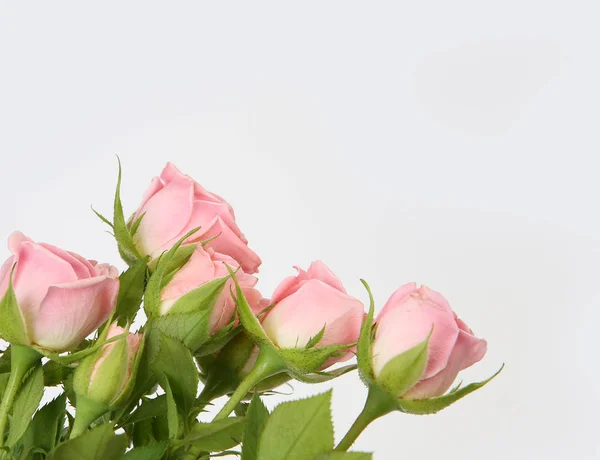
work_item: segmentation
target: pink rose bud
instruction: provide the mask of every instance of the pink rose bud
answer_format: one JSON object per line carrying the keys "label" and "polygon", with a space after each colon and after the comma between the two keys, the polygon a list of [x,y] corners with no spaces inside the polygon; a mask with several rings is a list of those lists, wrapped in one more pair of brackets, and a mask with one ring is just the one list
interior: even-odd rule
{"label": "pink rose bud", "polygon": [[143,198],[142,204],[135,214],[134,219],[144,216],[134,237],[135,243],[141,253],[155,258],[171,247],[193,229],[200,227],[200,229],[186,240],[184,244],[196,243],[214,238],[208,245],[219,253],[227,255],[238,261],[246,273],[252,274],[256,272],[261,263],[260,258],[248,247],[246,239],[236,223],[233,209],[224,199],[208,191],[188,176],[183,174],[172,164],[168,162],[160,177],[154,178]]}
{"label": "pink rose bud", "polygon": [[[296,266],[299,275],[286,278],[277,288],[271,302],[276,305],[267,314],[262,324],[265,332],[274,343],[281,348],[303,348],[325,327],[324,334],[316,346],[321,347],[333,345],[350,345],[357,342],[364,315],[364,306],[359,300],[347,294],[341,282],[322,261],[314,261],[306,272]],[[336,362],[348,360],[354,355],[349,351],[342,356],[329,359],[322,367],[325,368]]]}
{"label": "pink rose bud", "polygon": [[77,254],[63,250],[45,243],[36,243],[18,232],[14,232],[9,238],[9,248],[13,254],[4,264],[0,270],[0,298],[4,296],[9,286],[11,271],[14,291],[25,328],[25,333],[30,345],[37,346],[56,352],[72,349],[107,320],[115,307],[119,287],[118,272],[116,268],[109,265],[87,260]]}
{"label": "pink rose bud", "polygon": [[[481,360],[486,353],[487,345],[485,340],[475,337],[467,325],[456,316],[446,299],[441,294],[424,286],[418,288],[414,282],[401,287],[393,294],[377,317],[376,324],[376,335],[372,349],[374,371],[376,378],[380,378],[393,367],[393,360],[417,345],[423,343],[431,333],[427,348],[427,359],[421,374],[416,377],[408,390],[402,389],[399,394],[393,383],[384,386],[390,391],[406,399],[422,399],[441,396],[451,387],[459,372]],[[399,375],[398,380],[406,378]]]}
{"label": "pink rose bud", "polygon": [[113,323],[109,328],[106,340],[119,336],[123,337],[105,345],[98,353],[89,356],[82,361],[76,370],[74,377],[74,389],[78,398],[83,397],[107,407],[115,408],[120,406],[127,398],[133,385],[133,379],[137,371],[136,367],[138,354],[142,340],[142,334],[127,333],[129,332]]}
{"label": "pink rose bud", "polygon": [[[230,257],[216,252],[212,249],[205,249],[199,244],[192,254],[189,260],[174,276],[161,292],[161,301],[160,314],[165,315],[175,306],[178,300],[186,294],[213,280],[225,277],[229,275],[226,264],[234,271],[240,267],[238,263]],[[234,286],[233,280],[229,279],[226,283],[214,306],[209,319],[209,331],[213,334],[231,322],[235,311],[235,303],[231,293]],[[264,307],[261,294],[254,288],[258,280],[255,276],[250,275],[239,269],[235,275],[247,301],[256,314]]]}

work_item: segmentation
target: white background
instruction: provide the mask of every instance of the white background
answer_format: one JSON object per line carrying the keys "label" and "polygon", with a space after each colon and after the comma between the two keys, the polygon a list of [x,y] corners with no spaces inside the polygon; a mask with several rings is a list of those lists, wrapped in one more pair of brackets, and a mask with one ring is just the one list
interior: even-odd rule
{"label": "white background", "polygon": [[[18,228],[34,238],[121,266],[112,240],[88,206],[110,213],[118,152],[124,165],[123,200],[129,213],[135,209],[147,184],[168,160],[232,203],[252,247],[263,257],[260,286],[267,297],[291,268],[321,257],[344,281],[350,292],[366,301],[359,277],[370,281],[380,307],[398,285],[415,280],[442,292],[477,334],[489,340],[489,351],[484,361],[463,374],[466,381],[485,378],[506,361],[506,369],[496,382],[436,416],[420,417],[395,414],[374,423],[355,445],[358,450],[376,450],[375,459],[591,459],[600,456],[598,433],[598,329],[600,300],[599,127],[600,80],[598,2],[350,2],[261,3],[101,2],[3,2],[0,6],[0,236]],[[366,392],[355,375],[336,380],[333,406],[338,440],[359,412]],[[323,391],[329,386],[296,386],[297,396]]]}

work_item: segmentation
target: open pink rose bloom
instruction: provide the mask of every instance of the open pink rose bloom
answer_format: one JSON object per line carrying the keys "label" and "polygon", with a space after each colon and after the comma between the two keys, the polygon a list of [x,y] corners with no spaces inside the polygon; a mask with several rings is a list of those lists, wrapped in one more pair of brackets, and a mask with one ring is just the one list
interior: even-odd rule
{"label": "open pink rose bloom", "polygon": [[88,260],[72,252],[66,251],[45,243],[36,243],[19,232],[14,232],[9,239],[9,248],[13,254],[4,264],[0,270],[0,295],[3,296],[7,289],[13,268],[13,285],[20,311],[23,318],[30,343],[49,350],[62,351],[74,347],[106,321],[114,309],[119,288],[118,273],[117,269],[110,265]]}
{"label": "open pink rose bloom", "polygon": [[141,204],[133,219],[143,216],[140,226],[135,236],[138,247],[141,252],[154,258],[170,248],[187,233],[195,228],[200,227],[199,231],[192,235],[185,243],[188,244],[213,239],[207,246],[219,253],[227,255],[236,260],[246,273],[252,274],[258,271],[262,259],[247,246],[247,240],[237,225],[233,209],[222,197],[208,191],[188,176],[183,174],[172,164],[168,163],[159,177],[154,178],[144,196]]}

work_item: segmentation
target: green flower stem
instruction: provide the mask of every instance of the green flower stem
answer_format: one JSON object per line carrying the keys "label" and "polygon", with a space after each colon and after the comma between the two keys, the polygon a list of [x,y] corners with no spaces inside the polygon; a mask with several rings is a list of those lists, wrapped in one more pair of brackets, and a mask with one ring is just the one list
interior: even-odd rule
{"label": "green flower stem", "polygon": [[274,349],[268,346],[261,346],[256,362],[252,370],[239,385],[226,404],[213,420],[214,421],[226,418],[233,412],[236,407],[242,400],[258,383],[267,378],[286,370],[285,364]]}
{"label": "green flower stem", "polygon": [[353,445],[356,440],[369,425],[375,420],[395,410],[397,406],[395,399],[383,390],[374,386],[370,386],[368,396],[362,411],[354,423],[341,441],[335,449],[335,451],[347,451]]}
{"label": "green flower stem", "polygon": [[72,439],[84,433],[93,422],[105,413],[109,411],[109,407],[104,404],[96,402],[82,395],[77,395],[76,402],[76,414],[75,419],[69,438]]}
{"label": "green flower stem", "polygon": [[4,436],[9,412],[20,387],[24,377],[27,372],[40,361],[41,355],[35,350],[27,346],[21,345],[13,344],[11,354],[11,373],[0,406],[0,447],[4,445]]}

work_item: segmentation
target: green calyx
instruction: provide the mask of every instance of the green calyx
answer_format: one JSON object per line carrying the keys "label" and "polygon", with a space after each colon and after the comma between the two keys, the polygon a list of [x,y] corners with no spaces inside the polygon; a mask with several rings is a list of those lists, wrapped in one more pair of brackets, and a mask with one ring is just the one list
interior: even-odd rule
{"label": "green calyx", "polygon": [[396,356],[386,363],[376,379],[378,384],[391,394],[397,397],[401,397],[420,380],[426,368],[428,357],[428,346],[431,332],[426,339],[408,350]]}

